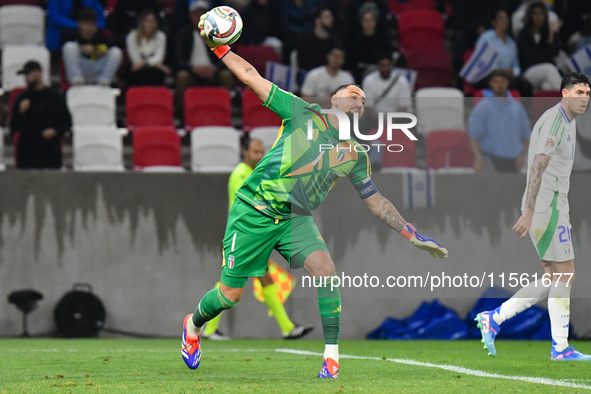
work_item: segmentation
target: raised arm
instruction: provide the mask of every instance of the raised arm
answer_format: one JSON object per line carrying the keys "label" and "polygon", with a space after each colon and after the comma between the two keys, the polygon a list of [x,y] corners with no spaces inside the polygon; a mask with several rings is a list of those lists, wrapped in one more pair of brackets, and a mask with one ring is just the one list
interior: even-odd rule
{"label": "raised arm", "polygon": [[530,172],[527,190],[525,210],[513,228],[513,230],[519,233],[521,238],[525,237],[530,230],[538,193],[542,182],[542,176],[549,162],[550,157],[544,154],[536,154],[534,157],[532,166]]}
{"label": "raised arm", "polygon": [[428,251],[434,257],[447,258],[448,254],[447,249],[433,239],[428,237],[423,236],[417,232],[413,225],[405,221],[392,203],[378,192],[364,199],[364,201],[372,213],[390,227],[401,233],[404,236],[417,248]]}
{"label": "raised arm", "polygon": [[262,102],[266,102],[272,87],[272,83],[261,76],[253,66],[245,60],[231,51],[229,51],[222,59],[222,61],[235,76],[257,95]]}
{"label": "raised arm", "polygon": [[252,65],[242,58],[231,51],[229,46],[225,45],[217,45],[208,39],[203,30],[203,26],[207,13],[201,16],[199,27],[201,30],[201,35],[206,43],[236,77],[255,93],[263,103],[266,102],[272,88],[272,83],[262,77]]}

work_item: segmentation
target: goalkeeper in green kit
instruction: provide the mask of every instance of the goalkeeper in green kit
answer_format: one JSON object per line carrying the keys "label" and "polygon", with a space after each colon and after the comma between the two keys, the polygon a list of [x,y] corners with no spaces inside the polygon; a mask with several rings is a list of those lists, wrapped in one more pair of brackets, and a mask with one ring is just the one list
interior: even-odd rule
{"label": "goalkeeper in green kit", "polygon": [[[182,343],[182,356],[187,366],[192,369],[198,368],[201,357],[200,339],[202,327],[224,310],[234,307],[242,296],[248,277],[261,277],[265,272],[272,249],[277,250],[294,269],[302,267],[314,278],[325,341],[324,360],[318,378],[337,378],[339,369],[338,343],[340,331],[341,300],[339,287],[333,285],[331,280],[335,275],[335,266],[311,214],[321,203],[340,178],[347,176],[371,212],[389,226],[399,232],[418,248],[427,251],[434,257],[447,258],[447,250],[431,238],[420,235],[412,225],[404,220],[394,206],[380,194],[372,181],[369,159],[364,149],[352,139],[339,140],[338,119],[335,113],[321,114],[320,106],[308,103],[278,87],[260,76],[250,64],[235,54],[225,45],[217,46],[205,38],[206,42],[234,75],[256,94],[267,107],[279,115],[282,121],[275,144],[236,193],[237,197],[229,213],[223,244],[223,257],[220,287],[210,290],[200,301],[194,313],[186,316],[183,326]],[[365,94],[358,85],[342,85],[331,96],[331,109],[339,110],[348,116],[364,114]],[[314,126],[313,133],[308,137],[308,122],[312,118]]]}

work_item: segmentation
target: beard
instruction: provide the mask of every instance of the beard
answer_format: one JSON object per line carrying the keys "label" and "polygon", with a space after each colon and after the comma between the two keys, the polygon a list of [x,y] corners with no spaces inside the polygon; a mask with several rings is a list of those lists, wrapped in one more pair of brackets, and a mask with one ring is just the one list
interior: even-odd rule
{"label": "beard", "polygon": [[27,85],[28,89],[33,90],[35,90],[38,86],[40,81],[38,80],[33,80],[35,81],[28,82]]}

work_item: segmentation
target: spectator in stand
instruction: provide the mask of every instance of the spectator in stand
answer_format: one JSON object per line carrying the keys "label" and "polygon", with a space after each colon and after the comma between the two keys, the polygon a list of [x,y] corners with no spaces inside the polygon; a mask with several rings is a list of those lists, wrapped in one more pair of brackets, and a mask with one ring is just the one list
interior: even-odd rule
{"label": "spectator in stand", "polygon": [[363,30],[359,16],[363,6],[367,4],[372,4],[377,7],[379,11],[378,15],[379,15],[376,28],[379,33],[386,35],[386,40],[391,40],[391,34],[389,22],[389,16],[390,18],[388,3],[386,0],[349,0],[345,5],[343,25],[348,28],[343,31],[343,41],[348,42],[353,39],[356,32]]}
{"label": "spectator in stand", "polygon": [[239,41],[241,45],[271,46],[281,57],[282,51],[282,43],[278,36],[280,33],[279,21],[277,17],[280,11],[278,0],[253,0],[241,13],[243,24],[243,31]]}
{"label": "spectator in stand", "polygon": [[449,22],[451,27],[455,29],[455,33],[453,41],[453,51],[454,73],[456,76],[461,69],[464,63],[463,59],[465,52],[474,47],[477,40],[488,29],[490,22],[490,15],[494,15],[496,10],[504,8],[500,2],[485,0],[451,0],[451,6],[454,13]]}
{"label": "spectator in stand", "polygon": [[97,23],[101,29],[105,29],[106,20],[104,14],[104,10],[100,0],[47,0],[47,18],[46,47],[51,51],[59,51],[64,43],[75,38],[79,27],[78,25],[79,15],[83,8],[93,8],[98,16]]}
{"label": "spectator in stand", "polygon": [[66,131],[70,130],[72,124],[71,117],[63,97],[58,93],[44,84],[41,65],[35,61],[28,61],[18,73],[24,74],[27,85],[27,89],[16,98],[11,119],[11,130],[13,135],[18,131],[19,137],[16,152],[17,165],[19,169],[50,168],[59,169],[62,165],[61,139]]}
{"label": "spectator in stand", "polygon": [[474,165],[475,172],[490,171],[495,170],[499,172],[516,172],[521,169],[527,157],[527,153],[531,128],[527,114],[522,104],[513,98],[508,90],[509,78],[503,70],[496,70],[490,75],[489,82],[490,88],[483,92],[484,97],[481,102],[476,105],[469,118],[469,132],[471,147],[475,158]]}
{"label": "spectator in stand", "polygon": [[147,9],[152,10],[158,20],[158,24],[161,25],[164,20],[164,11],[163,2],[159,0],[117,0],[114,11],[109,20],[109,25],[111,30],[116,38],[117,42],[123,44],[125,41],[129,33],[137,27],[137,22],[143,11]]}
{"label": "spectator in stand", "polygon": [[331,49],[341,44],[336,36],[332,34],[334,21],[334,17],[332,13],[328,8],[320,7],[315,10],[312,16],[314,23],[314,27],[301,35],[299,39],[297,50],[298,68],[308,71],[326,64],[326,56]]}
{"label": "spectator in stand", "polygon": [[561,28],[561,36],[565,38],[569,38],[576,32],[584,29],[585,25],[588,25],[589,21],[588,17],[591,13],[591,1],[585,0],[569,0],[566,5],[566,8],[564,14],[564,23]]}
{"label": "spectator in stand", "polygon": [[587,14],[582,17],[585,23],[580,31],[576,42],[575,51],[584,47],[591,44],[591,14]]}
{"label": "spectator in stand", "polygon": [[[413,110],[410,85],[405,76],[397,72],[393,72],[393,62],[390,52],[382,52],[377,63],[377,70],[370,73],[363,79],[362,88],[366,96],[365,114],[360,120],[360,132],[365,133],[379,126],[379,119],[382,115],[383,126],[386,127],[387,123],[383,116],[389,112],[408,112]],[[371,149],[368,153],[373,168],[379,168],[383,154],[383,150]]]}
{"label": "spectator in stand", "polygon": [[326,55],[326,65],[313,69],[307,73],[301,89],[302,97],[330,97],[335,89],[339,86],[345,84],[353,84],[354,80],[350,73],[341,70],[345,60],[345,50],[341,47],[335,47]]}
{"label": "spectator in stand", "polygon": [[361,8],[359,14],[361,29],[354,34],[347,48],[347,70],[351,70],[356,80],[360,82],[370,69],[382,58],[384,53],[388,53],[388,58],[391,58],[392,52],[392,47],[388,34],[381,34],[377,28],[377,23],[379,19],[379,8],[373,3],[365,3]]}
{"label": "spectator in stand", "polygon": [[62,52],[67,79],[72,85],[93,84],[97,83],[104,86],[110,86],[121,62],[122,58],[122,53],[121,49],[113,45],[113,41],[99,30],[97,23],[97,14],[93,9],[85,8],[80,11],[78,21],[78,34],[75,41],[70,41],[64,44]]}
{"label": "spectator in stand", "polygon": [[154,86],[163,85],[165,76],[171,73],[170,68],[163,64],[166,52],[166,37],[165,33],[159,30],[157,15],[150,9],[144,9],[139,16],[137,24],[137,29],[132,31],[127,35],[126,42],[127,49],[131,64],[131,70],[129,78],[129,84],[133,86],[149,85]]}
{"label": "spectator in stand", "polygon": [[[521,31],[524,27],[526,22],[528,9],[533,3],[540,2],[540,0],[523,0],[522,3],[512,15],[511,20],[513,36],[518,38]],[[551,9],[551,4],[545,1],[541,3],[546,7],[546,9],[548,12],[548,17],[550,25],[555,25],[559,23],[559,18],[557,14]]]}
{"label": "spectator in stand", "polygon": [[518,37],[518,44],[520,64],[523,71],[523,77],[533,86],[534,91],[547,90],[560,90],[562,78],[553,60],[559,55],[560,45],[558,35],[559,24],[549,25],[548,10],[543,1],[531,2],[524,20],[525,24]]}
{"label": "spectator in stand", "polygon": [[302,34],[313,27],[312,21],[313,5],[313,0],[284,0],[281,5],[280,12],[281,39],[283,43],[282,55],[282,62],[289,65],[289,57],[292,51],[297,48],[298,40]]}
{"label": "spectator in stand", "polygon": [[200,35],[200,30],[198,26],[201,16],[210,9],[208,2],[204,0],[199,0],[191,4],[189,9],[190,13],[191,25],[185,26],[177,32],[174,42],[174,58],[177,69],[176,82],[176,93],[177,110],[181,110],[185,90],[189,87],[194,85],[201,86],[211,86],[220,85],[230,90],[233,88],[233,78],[230,72],[226,69],[221,68],[221,63],[209,48]]}
{"label": "spectator in stand", "polygon": [[[513,86],[519,90],[522,96],[527,97],[532,95],[530,84],[520,76],[521,72],[518,55],[517,46],[515,42],[507,33],[509,22],[506,11],[500,9],[495,12],[491,21],[492,28],[483,33],[476,42],[475,52],[479,51],[486,42],[498,53],[493,69],[499,69],[504,70],[506,74],[510,79]],[[477,87],[486,87],[486,81],[483,86],[481,82]]]}

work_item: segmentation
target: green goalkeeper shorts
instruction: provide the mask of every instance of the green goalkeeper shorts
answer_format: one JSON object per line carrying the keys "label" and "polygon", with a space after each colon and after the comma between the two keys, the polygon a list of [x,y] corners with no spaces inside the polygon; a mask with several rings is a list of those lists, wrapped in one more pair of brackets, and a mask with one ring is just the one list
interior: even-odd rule
{"label": "green goalkeeper shorts", "polygon": [[293,269],[303,267],[304,260],[311,253],[317,250],[329,251],[311,216],[303,216],[299,215],[289,219],[279,220],[267,216],[239,198],[237,198],[231,208],[229,215],[223,243],[223,254],[221,282],[227,286],[237,288],[245,286],[247,277],[262,277],[265,273],[272,250],[277,250],[288,262]]}

